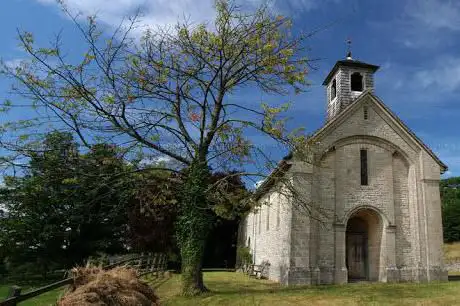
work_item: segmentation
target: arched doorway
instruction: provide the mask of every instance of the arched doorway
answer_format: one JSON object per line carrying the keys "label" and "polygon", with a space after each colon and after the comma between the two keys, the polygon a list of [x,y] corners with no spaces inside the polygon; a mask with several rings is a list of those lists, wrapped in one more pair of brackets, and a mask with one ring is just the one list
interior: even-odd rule
{"label": "arched doorway", "polygon": [[348,221],[346,233],[346,261],[348,273],[348,280],[368,280],[368,252],[368,225],[366,221],[359,217],[353,217]]}
{"label": "arched doorway", "polygon": [[348,281],[370,280],[375,281],[379,280],[379,274],[382,234],[382,223],[376,212],[370,209],[362,209],[354,213],[349,219],[347,223],[346,234],[346,264],[348,272]]}

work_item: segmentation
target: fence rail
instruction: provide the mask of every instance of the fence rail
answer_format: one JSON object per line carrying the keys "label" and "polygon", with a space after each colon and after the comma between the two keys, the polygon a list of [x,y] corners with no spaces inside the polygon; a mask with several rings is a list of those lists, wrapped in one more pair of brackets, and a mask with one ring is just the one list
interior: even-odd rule
{"label": "fence rail", "polygon": [[[167,259],[165,254],[141,254],[104,266],[103,269],[108,270],[123,265],[132,266],[136,268],[140,277],[149,274],[156,274],[157,277],[166,270]],[[10,289],[9,296],[5,300],[0,302],[0,306],[12,306],[47,292],[63,286],[72,284],[75,280],[72,276],[67,278],[25,293],[21,294],[21,287],[17,286],[12,286]]]}

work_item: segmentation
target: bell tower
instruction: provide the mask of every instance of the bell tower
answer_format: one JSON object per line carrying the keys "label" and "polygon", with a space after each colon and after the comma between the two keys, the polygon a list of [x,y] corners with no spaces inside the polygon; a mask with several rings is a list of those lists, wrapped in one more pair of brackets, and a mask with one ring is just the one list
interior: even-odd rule
{"label": "bell tower", "polygon": [[323,83],[326,89],[327,104],[327,121],[331,120],[333,118],[349,105],[359,96],[365,91],[369,90],[373,92],[374,90],[373,74],[379,69],[379,66],[369,64],[353,59],[352,56],[351,51],[349,50],[345,59],[337,61],[336,63],[325,79]]}

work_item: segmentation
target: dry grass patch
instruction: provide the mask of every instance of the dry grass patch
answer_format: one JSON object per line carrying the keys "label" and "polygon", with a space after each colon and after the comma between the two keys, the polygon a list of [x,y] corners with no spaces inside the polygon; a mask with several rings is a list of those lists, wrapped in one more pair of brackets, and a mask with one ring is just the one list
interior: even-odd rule
{"label": "dry grass patch", "polygon": [[99,268],[77,268],[72,270],[74,279],[74,283],[69,290],[57,303],[58,306],[84,306],[88,305],[137,306],[156,306],[158,299],[153,290],[149,285],[138,278],[135,270],[121,267],[105,271]]}
{"label": "dry grass patch", "polygon": [[443,247],[444,253],[444,257],[446,262],[460,262],[460,242],[456,242],[452,243],[445,243]]}

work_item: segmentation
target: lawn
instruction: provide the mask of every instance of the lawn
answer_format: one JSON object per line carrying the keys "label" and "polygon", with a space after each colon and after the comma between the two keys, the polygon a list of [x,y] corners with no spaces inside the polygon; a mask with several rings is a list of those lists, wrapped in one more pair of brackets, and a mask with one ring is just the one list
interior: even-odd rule
{"label": "lawn", "polygon": [[[412,305],[459,305],[460,295],[460,282],[421,284],[413,284],[409,283],[401,284],[370,284],[363,283],[338,286],[333,285],[309,287],[308,286],[284,287],[267,280],[256,280],[240,273],[230,272],[206,272],[204,275],[206,284],[211,292],[199,297],[191,298],[180,297],[180,276],[174,275],[168,279],[147,279],[160,297],[162,305],[191,305],[195,306],[202,305],[274,305],[278,306],[287,305]],[[53,305],[63,289],[57,289],[19,304],[23,306],[32,305],[40,306]],[[0,286],[0,299],[4,298],[8,291],[8,286]],[[26,287],[25,291],[31,289]]]}
{"label": "lawn", "polygon": [[[21,306],[43,306],[54,305],[56,301],[63,292],[65,288],[59,288],[45,293],[40,295],[36,297],[25,301],[19,304]],[[0,288],[0,301],[4,300],[8,296],[10,286],[2,285]],[[22,286],[22,292],[24,293],[37,288],[41,286]]]}
{"label": "lawn", "polygon": [[221,306],[228,305],[274,305],[278,306],[287,305],[414,305],[459,305],[460,295],[460,282],[420,284],[410,283],[401,284],[365,283],[342,285],[329,285],[310,287],[306,286],[290,287],[283,287],[278,284],[265,280],[250,279],[241,273],[223,272],[210,272],[205,274],[205,283],[212,292],[199,297],[188,299],[179,296],[180,278],[176,275],[165,281],[159,283],[151,282],[161,299],[162,305],[217,305]]}

